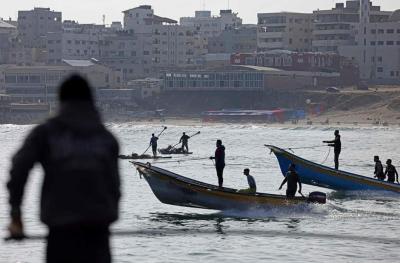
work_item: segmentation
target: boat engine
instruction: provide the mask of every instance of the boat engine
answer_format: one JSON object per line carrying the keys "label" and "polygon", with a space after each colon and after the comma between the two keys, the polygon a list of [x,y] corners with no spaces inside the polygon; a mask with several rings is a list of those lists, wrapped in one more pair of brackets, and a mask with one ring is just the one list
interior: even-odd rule
{"label": "boat engine", "polygon": [[326,203],[326,199],[327,195],[325,193],[321,192],[311,192],[309,195],[308,200],[309,202],[316,203],[324,204]]}

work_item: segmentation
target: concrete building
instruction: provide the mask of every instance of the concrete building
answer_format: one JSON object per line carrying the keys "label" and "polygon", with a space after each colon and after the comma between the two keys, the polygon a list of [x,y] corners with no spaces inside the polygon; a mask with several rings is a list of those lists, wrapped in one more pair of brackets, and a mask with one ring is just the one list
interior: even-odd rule
{"label": "concrete building", "polygon": [[13,102],[34,103],[47,103],[54,104],[56,101],[57,88],[65,77],[75,72],[78,72],[88,78],[92,86],[96,89],[119,88],[123,87],[119,74],[104,66],[96,64],[90,61],[80,60],[65,60],[62,65],[34,66],[27,66],[5,65],[2,68],[4,79],[4,89],[6,94],[9,95]]}
{"label": "concrete building", "polygon": [[111,29],[107,29],[104,25],[88,24],[80,24],[74,21],[63,21],[63,35],[62,39],[63,47],[63,59],[82,59],[99,58],[100,54],[100,46],[99,42],[106,36],[109,31],[114,31]]}
{"label": "concrete building", "polygon": [[400,83],[400,10],[396,11],[385,21],[376,21],[371,19],[372,6],[369,0],[360,0],[360,21],[357,27],[354,45],[344,46],[339,47],[340,54],[349,58],[358,63],[360,72],[360,78],[371,82],[380,83]]}
{"label": "concrete building", "polygon": [[262,51],[277,49],[280,49],[294,51],[307,51],[311,50],[312,36],[312,14],[283,12],[281,13],[258,13],[258,49]]}
{"label": "concrete building", "polygon": [[[355,45],[355,37],[359,21],[360,5],[359,0],[355,0],[351,1],[347,1],[346,4],[342,3],[337,3],[335,7],[330,10],[318,10],[313,12],[313,22],[314,26],[313,31],[313,36],[312,47],[313,51],[326,52],[338,52],[339,46],[351,45]],[[371,22],[375,22],[386,21],[392,13],[390,12],[381,11],[379,6],[374,6],[370,2],[370,11],[369,18]]]}
{"label": "concrete building", "polygon": [[238,17],[238,13],[235,13],[230,10],[220,10],[220,16],[211,16],[211,11],[196,11],[194,17],[184,17],[180,18],[180,24],[183,26],[187,26],[192,27],[198,32],[200,36],[207,38],[217,36],[221,34],[224,30],[237,28],[242,25],[242,18]]}
{"label": "concrete building", "polygon": [[39,60],[36,62],[43,62],[49,64],[60,64],[62,57],[62,16],[61,12],[52,11],[48,8],[34,8],[33,10],[27,11],[18,11],[18,29],[19,37],[25,48],[32,48],[37,55],[34,57]]}
{"label": "concrete building", "polygon": [[208,53],[230,53],[228,54],[237,53],[257,52],[257,25],[247,25],[239,28],[230,29],[224,30],[220,35],[208,38]]}
{"label": "concrete building", "polygon": [[128,81],[127,86],[128,89],[134,90],[138,91],[135,93],[140,94],[140,99],[144,99],[146,98],[155,96],[160,94],[161,92],[161,86],[162,80],[157,78],[147,78],[143,79],[139,79]]}
{"label": "concrete building", "polygon": [[17,33],[17,30],[15,26],[8,23],[7,22],[0,19],[0,64],[5,64],[9,62],[9,55],[11,48],[11,41],[13,37],[14,39]]}

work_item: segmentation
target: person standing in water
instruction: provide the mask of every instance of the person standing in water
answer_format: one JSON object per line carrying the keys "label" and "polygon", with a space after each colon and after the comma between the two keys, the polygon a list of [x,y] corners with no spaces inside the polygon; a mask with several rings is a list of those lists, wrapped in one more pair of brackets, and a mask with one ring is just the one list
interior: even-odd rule
{"label": "person standing in water", "polygon": [[386,176],[387,174],[388,178],[388,182],[393,183],[394,183],[396,179],[396,181],[399,185],[398,174],[398,173],[395,167],[395,166],[392,165],[392,160],[390,159],[388,159],[386,163],[387,165],[384,175]]}
{"label": "person standing in water", "polygon": [[375,176],[373,176],[379,180],[385,180],[385,174],[383,168],[383,166],[379,158],[379,156],[374,156],[375,167],[375,171],[374,172]]}
{"label": "person standing in water", "polygon": [[295,169],[295,165],[294,164],[290,164],[288,172],[287,172],[285,177],[280,186],[279,189],[280,190],[282,189],[283,185],[287,183],[287,187],[286,194],[287,198],[294,198],[297,190],[297,184],[299,185],[299,189],[298,194],[299,192],[302,196],[302,185],[298,175]]}
{"label": "person standing in water", "polygon": [[153,132],[150,142],[150,146],[152,147],[153,157],[156,157],[157,155],[157,148],[158,140],[159,138],[155,136],[155,135]]}
{"label": "person standing in water", "polygon": [[217,140],[216,145],[217,148],[216,148],[214,157],[210,157],[210,159],[215,160],[215,166],[217,174],[218,179],[218,183],[219,187],[223,187],[223,172],[225,165],[225,148],[222,144],[222,142],[221,140]]}
{"label": "person standing in water", "polygon": [[339,168],[339,156],[341,152],[341,137],[339,133],[339,130],[335,130],[334,135],[335,135],[335,139],[330,141],[323,141],[323,143],[328,143],[328,146],[333,147],[334,147],[334,157],[335,169],[338,170]]}

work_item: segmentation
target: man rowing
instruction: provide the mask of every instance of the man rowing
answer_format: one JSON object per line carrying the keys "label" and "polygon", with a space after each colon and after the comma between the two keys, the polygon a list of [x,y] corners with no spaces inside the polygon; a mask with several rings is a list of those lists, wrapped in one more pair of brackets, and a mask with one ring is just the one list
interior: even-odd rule
{"label": "man rowing", "polygon": [[183,134],[181,138],[180,139],[179,143],[183,143],[182,144],[181,148],[183,153],[189,153],[188,142],[188,141],[190,138],[191,137],[185,134],[187,133],[183,132]]}
{"label": "man rowing", "polygon": [[280,186],[279,189],[280,190],[282,189],[283,185],[287,183],[287,187],[286,194],[287,198],[294,198],[297,190],[297,184],[299,185],[299,189],[298,194],[299,192],[302,196],[302,185],[298,175],[295,169],[295,164],[290,164],[288,172],[287,172],[285,177]]}
{"label": "man rowing", "polygon": [[152,147],[153,157],[156,157],[157,155],[157,148],[158,140],[159,138],[155,136],[155,135],[153,132],[150,142],[150,146]]}

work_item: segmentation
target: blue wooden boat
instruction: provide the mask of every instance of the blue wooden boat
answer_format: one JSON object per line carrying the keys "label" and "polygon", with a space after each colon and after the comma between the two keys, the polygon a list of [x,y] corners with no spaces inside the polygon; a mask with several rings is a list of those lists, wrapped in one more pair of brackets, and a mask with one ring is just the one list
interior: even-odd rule
{"label": "blue wooden boat", "polygon": [[217,186],[208,184],[191,179],[151,165],[138,162],[131,162],[134,164],[141,176],[143,176],[151,188],[154,194],[162,203],[179,206],[218,210],[245,210],[254,208],[259,209],[269,209],[275,207],[291,206],[300,204],[313,203],[326,203],[326,194],[318,192],[310,193],[309,197],[298,197],[287,199],[286,196],[260,193],[238,193],[237,190],[229,188],[220,188]]}
{"label": "blue wooden boat", "polygon": [[335,190],[350,191],[363,191],[367,190],[376,191],[388,191],[400,193],[400,185],[379,180],[369,177],[359,175],[335,169],[309,161],[295,155],[278,147],[270,145],[264,145],[267,147],[274,153],[277,158],[283,175],[287,173],[289,165],[292,163],[296,165],[296,170],[298,173],[302,183]]}

